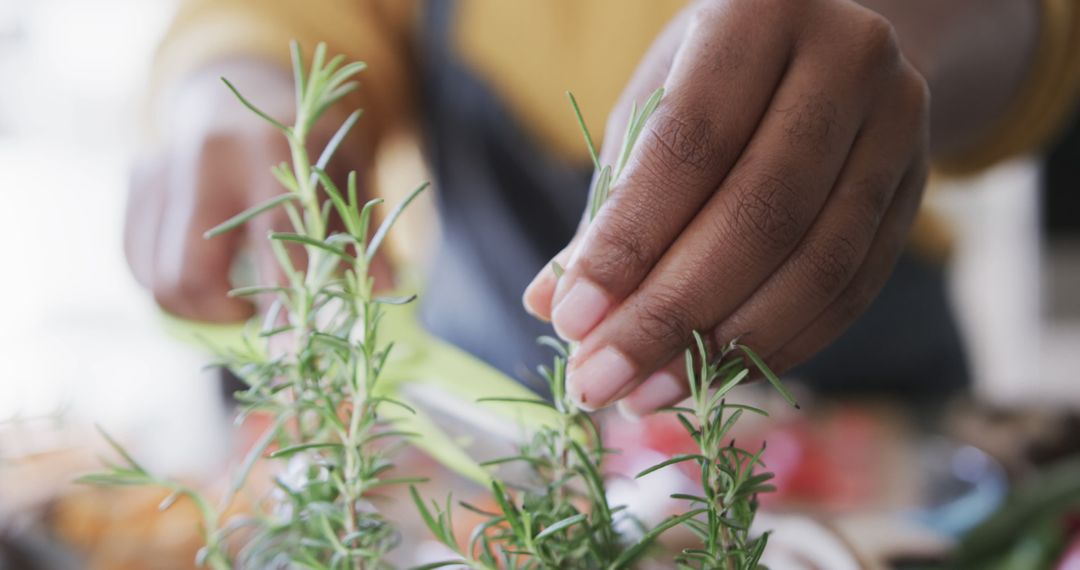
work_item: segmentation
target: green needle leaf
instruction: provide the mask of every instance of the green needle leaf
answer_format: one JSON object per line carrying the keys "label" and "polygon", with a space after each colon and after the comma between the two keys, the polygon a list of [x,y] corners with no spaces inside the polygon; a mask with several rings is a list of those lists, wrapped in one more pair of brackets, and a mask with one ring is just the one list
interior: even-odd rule
{"label": "green needle leaf", "polygon": [[486,467],[494,466],[519,461],[535,464],[542,464],[543,460],[529,456],[523,455],[516,455],[514,456],[504,457],[481,462],[479,466]]}
{"label": "green needle leaf", "polygon": [[590,201],[590,221],[595,219],[603,205],[607,200],[610,193],[610,186],[612,182],[612,171],[610,166],[604,166],[600,171],[592,190]]}
{"label": "green needle leaf", "polygon": [[[357,110],[351,113],[335,133],[322,152],[315,166],[317,169],[324,170],[335,153],[340,144],[348,134],[362,115],[362,110]],[[315,181],[314,174],[311,181],[312,185]]]}
{"label": "green needle leaf", "polygon": [[565,271],[563,267],[556,261],[552,259],[550,266],[553,272],[556,276],[556,278],[560,278],[564,275]]}
{"label": "green needle leaf", "polygon": [[299,44],[295,39],[290,42],[290,53],[294,77],[295,95],[297,108],[301,106],[303,102],[306,89],[306,83],[304,65],[301,50]]}
{"label": "green needle leaf", "polygon": [[234,85],[225,78],[220,78],[242,104],[261,118],[288,136],[292,136],[292,130],[264,112],[249,101],[238,91]]}
{"label": "green needle leaf", "polygon": [[242,225],[257,216],[287,202],[297,199],[296,195],[289,193],[285,193],[270,199],[260,204],[250,208],[232,217],[204,233],[204,238],[208,239],[225,233]]}
{"label": "green needle leaf", "polygon": [[322,166],[313,167],[312,177],[320,182],[330,201],[334,206],[350,234],[355,236],[357,228],[353,209],[345,201],[339,190],[327,173],[323,170]]}
{"label": "green needle leaf", "polygon": [[743,369],[720,387],[715,392],[712,397],[713,405],[714,405],[735,387],[748,377],[749,373],[749,369]]}
{"label": "green needle leaf", "polygon": [[544,407],[551,408],[552,406],[549,402],[539,399],[504,397],[486,397],[475,400],[479,403],[494,402],[508,403],[523,404],[536,405]]}
{"label": "green needle leaf", "polygon": [[587,126],[575,97],[572,92],[568,91],[566,93],[569,100],[579,127],[582,133],[595,169],[599,171],[601,167],[595,144]]}
{"label": "green needle leaf", "polygon": [[335,72],[330,78],[327,86],[331,91],[343,84],[361,71],[365,70],[367,66],[365,62],[355,62],[348,64]]}
{"label": "green needle leaf", "polygon": [[642,471],[635,475],[635,479],[643,477],[670,465],[671,465],[691,460],[702,461],[702,462],[707,461],[705,457],[699,454],[681,454],[672,457]]}
{"label": "green needle leaf", "polygon": [[561,341],[548,335],[544,335],[537,338],[537,344],[548,347],[555,351],[559,356],[565,359],[569,357],[569,354],[566,345]]}
{"label": "green needle leaf", "polygon": [[464,560],[448,560],[446,561],[434,562],[415,567],[411,570],[431,570],[451,566],[467,566]]}
{"label": "green needle leaf", "polygon": [[138,474],[147,474],[146,469],[139,464],[129,452],[102,427],[95,423],[96,428],[112,449],[123,458],[126,463]]}
{"label": "green needle leaf", "polygon": [[326,243],[304,235],[285,232],[271,232],[269,236],[271,240],[293,242],[316,248],[332,254],[350,263],[355,263],[357,259],[344,251]]}
{"label": "green needle leaf", "polygon": [[303,451],[314,449],[337,448],[341,447],[341,444],[328,442],[323,443],[311,443],[295,445],[280,449],[270,453],[269,457],[276,459],[289,457]]}
{"label": "green needle leaf", "polygon": [[636,145],[645,124],[657,108],[664,94],[664,89],[661,87],[654,91],[640,109],[635,108],[629,123],[622,150],[617,165],[615,178],[618,179],[629,160],[631,154]]}
{"label": "green needle leaf", "polygon": [[365,255],[368,262],[372,260],[380,247],[390,229],[403,212],[406,207],[430,185],[428,182],[424,182],[410,193],[398,206],[394,208],[376,232],[366,250]]}
{"label": "green needle leaf", "polygon": [[700,509],[695,509],[681,515],[670,517],[647,533],[632,546],[624,551],[608,568],[611,570],[619,570],[626,567],[637,559],[655,539],[668,530],[707,511],[707,509],[702,508]]}
{"label": "green needle leaf", "polygon": [[394,478],[380,479],[372,483],[365,488],[372,489],[379,487],[395,485],[424,483],[429,481],[429,479],[425,477],[400,477]]}
{"label": "green needle leaf", "polygon": [[230,290],[227,295],[232,298],[251,296],[270,293],[286,293],[291,290],[284,287],[250,286],[248,287],[241,287]]}
{"label": "green needle leaf", "polygon": [[410,485],[410,494],[417,509],[425,523],[434,534],[439,535],[440,531],[439,526],[436,522],[431,512],[427,507],[416,488],[417,487]]}
{"label": "green needle leaf", "polygon": [[576,524],[578,524],[586,520],[587,515],[582,513],[564,519],[552,524],[547,527],[533,539],[538,543],[544,540],[554,534]]}
{"label": "green needle leaf", "polygon": [[795,399],[786,388],[781,381],[776,375],[754,351],[748,347],[740,344],[738,347],[753,363],[756,368],[765,376],[768,381],[784,399],[788,404],[797,409],[801,408]]}

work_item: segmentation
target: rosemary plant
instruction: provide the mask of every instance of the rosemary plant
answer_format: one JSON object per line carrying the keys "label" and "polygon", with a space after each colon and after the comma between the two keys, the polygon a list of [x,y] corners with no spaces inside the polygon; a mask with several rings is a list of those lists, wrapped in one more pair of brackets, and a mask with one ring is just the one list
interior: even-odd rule
{"label": "rosemary plant", "polygon": [[[633,567],[659,535],[682,523],[701,539],[702,547],[683,550],[673,561],[681,568],[747,570],[756,568],[767,544],[768,533],[753,539],[749,532],[757,508],[756,495],[771,490],[769,473],[756,473],[764,448],[755,454],[723,442],[744,411],[768,415],[762,410],[750,406],[726,403],[725,396],[751,373],[742,358],[727,358],[737,347],[791,405],[795,400],[759,357],[749,348],[732,342],[715,362],[709,360],[701,335],[694,333],[700,368],[695,370],[693,349],[686,350],[687,373],[694,407],[671,407],[700,449],[700,453],[676,456],[641,472],[638,478],[681,461],[697,460],[701,471],[702,495],[676,494],[673,498],[689,501],[691,508],[644,532],[636,541],[617,534],[624,507],[608,504],[601,465],[607,452],[597,423],[568,399],[565,383],[567,363],[576,347],[545,336],[539,341],[555,350],[554,365],[538,370],[547,381],[554,401],[489,399],[495,401],[553,407],[560,419],[558,425],[541,428],[517,455],[492,461],[488,465],[519,461],[528,464],[535,479],[533,487],[517,485],[517,497],[508,490],[509,484],[495,480],[491,489],[500,512],[487,512],[463,502],[461,506],[487,517],[463,545],[454,534],[451,499],[427,506],[414,487],[411,492],[424,521],[438,540],[459,555],[458,559],[430,564],[428,568],[461,564],[478,570],[517,569],[616,569]],[[603,165],[573,94],[567,93],[597,174],[587,204],[588,221],[594,220],[623,171],[646,122],[661,102],[663,90],[658,88],[640,108],[633,106],[616,165]],[[552,270],[561,278],[564,269],[552,261]]]}
{"label": "rosemary plant", "polygon": [[[692,508],[681,515],[669,519],[646,534],[642,543],[625,552],[635,555],[661,532],[679,523],[686,525],[702,540],[704,548],[684,550],[675,560],[679,567],[725,570],[747,570],[756,568],[767,544],[768,533],[752,539],[749,532],[756,511],[758,494],[774,490],[767,482],[773,477],[770,473],[755,473],[754,468],[760,465],[764,447],[754,454],[735,446],[733,438],[726,446],[723,442],[744,411],[767,415],[766,411],[750,406],[726,403],[725,396],[750,375],[750,370],[742,358],[726,358],[738,348],[790,405],[797,407],[795,400],[761,358],[748,347],[732,342],[722,350],[718,361],[710,361],[702,336],[695,331],[694,336],[700,367],[695,372],[693,347],[685,352],[686,369],[693,408],[677,407],[671,408],[700,448],[699,454],[676,456],[640,473],[638,478],[670,465],[689,460],[697,461],[700,467],[703,496],[678,494],[672,497],[689,501]],[[647,120],[657,108],[663,95],[663,88],[654,92],[641,107],[633,105],[616,166],[601,165],[594,144],[574,96],[568,96],[598,175],[591,190],[588,207],[589,220],[594,219],[610,193],[612,184],[619,179]],[[553,263],[553,270],[561,276],[562,268]],[[697,425],[688,418],[691,413]],[[717,380],[722,380],[714,391]]]}
{"label": "rosemary plant", "polygon": [[[271,171],[287,191],[230,219],[206,233],[208,238],[228,231],[273,208],[284,208],[293,230],[267,236],[284,277],[283,284],[235,289],[232,296],[268,295],[274,299],[260,323],[253,323],[240,348],[222,350],[222,361],[248,385],[238,396],[244,417],[255,412],[269,415],[275,422],[249,454],[218,507],[191,488],[152,475],[110,438],[110,442],[125,462],[81,480],[88,483],[156,485],[193,500],[202,514],[205,543],[197,562],[219,569],[238,567],[253,568],[369,569],[387,567],[383,557],[400,540],[393,525],[381,517],[367,500],[372,489],[418,479],[389,479],[384,476],[392,466],[393,440],[406,436],[379,418],[380,406],[408,406],[379,392],[378,381],[392,346],[378,337],[378,326],[385,306],[413,300],[375,297],[369,266],[402,209],[427,185],[420,186],[371,233],[373,209],[381,200],[359,203],[356,173],[350,173],[346,190],[339,189],[324,171],[329,160],[360,116],[359,110],[349,116],[313,163],[308,153],[308,134],[325,111],[358,86],[351,79],[364,68],[363,62],[345,63],[343,55],[327,60],[326,45],[318,44],[308,73],[295,41],[292,50],[297,109],[294,125],[287,126],[257,108],[224,79],[241,103],[285,135],[291,154],[291,164],[282,162]],[[244,486],[254,465],[273,448],[268,457],[276,462],[275,490],[260,502],[259,511],[222,525],[222,514]],[[296,244],[306,253],[306,267],[296,267],[285,245]],[[293,347],[281,355],[269,351],[271,338],[286,337]],[[227,548],[226,541],[231,533],[244,531],[243,548]],[[330,231],[331,215],[339,217],[346,231]]]}
{"label": "rosemary plant", "polygon": [[495,479],[492,483],[492,494],[500,512],[488,512],[464,502],[459,505],[485,517],[485,521],[475,528],[465,543],[460,543],[453,529],[452,500],[427,505],[413,487],[413,499],[425,522],[436,538],[456,553],[460,558],[432,564],[425,568],[462,565],[478,570],[521,569],[618,569],[631,567],[660,533],[703,512],[699,510],[669,518],[634,541],[617,533],[623,521],[635,523],[623,506],[609,505],[602,470],[602,459],[611,451],[604,448],[599,426],[570,400],[565,389],[565,371],[570,347],[555,339],[543,337],[539,340],[556,351],[552,366],[539,368],[551,390],[554,401],[494,398],[481,401],[553,407],[559,418],[555,425],[541,427],[516,455],[487,462],[491,466],[512,462],[523,462],[529,466],[531,480],[514,484]]}
{"label": "rosemary plant", "polygon": [[[673,519],[648,532],[636,543],[630,544],[616,532],[618,518],[626,515],[621,507],[613,507],[608,503],[602,471],[602,461],[606,453],[599,428],[589,415],[578,408],[568,396],[565,385],[567,363],[575,347],[549,337],[538,339],[556,352],[551,368],[543,366],[538,370],[548,383],[553,400],[491,398],[480,401],[533,405],[553,408],[558,418],[557,425],[541,427],[516,455],[487,462],[491,466],[515,461],[529,465],[533,480],[525,484],[512,485],[496,480],[492,484],[492,492],[501,512],[486,512],[465,503],[460,505],[486,517],[486,521],[476,528],[463,547],[453,532],[451,501],[441,505],[433,502],[429,508],[414,488],[412,496],[428,527],[439,540],[458,554],[460,558],[431,566],[462,564],[478,569],[555,568],[591,569],[625,568],[632,564],[656,536],[687,517]],[[590,221],[596,216],[622,170],[646,121],[659,104],[663,90],[656,90],[640,110],[634,107],[617,166],[601,166],[596,148],[573,94],[568,95],[598,174],[591,189],[587,212]],[[560,277],[563,269],[553,262],[552,268]]]}
{"label": "rosemary plant", "polygon": [[750,348],[733,342],[724,347],[717,358],[711,359],[700,334],[694,333],[697,367],[693,349],[686,351],[685,360],[691,395],[688,405],[669,408],[698,445],[699,453],[677,455],[638,474],[639,478],[673,464],[692,460],[699,466],[702,495],[676,493],[673,498],[687,501],[694,511],[705,516],[688,518],[682,522],[701,540],[701,547],[685,549],[674,559],[680,569],[725,570],[752,570],[761,567],[759,563],[768,542],[768,531],[754,537],[749,533],[758,506],[757,495],[775,490],[768,482],[774,477],[771,473],[754,471],[758,467],[764,467],[761,457],[765,450],[765,444],[755,453],[737,447],[730,433],[744,412],[768,416],[764,410],[749,405],[728,403],[725,399],[735,387],[748,378],[750,370],[736,351],[743,353],[791,406],[798,405],[776,376]]}
{"label": "rosemary plant", "polygon": [[[249,452],[224,497],[216,504],[191,487],[150,473],[106,433],[105,438],[123,461],[80,480],[90,484],[158,486],[170,492],[163,509],[182,497],[193,501],[201,514],[204,541],[197,563],[219,570],[242,568],[374,569],[390,567],[385,555],[399,542],[397,531],[369,502],[373,490],[388,485],[419,482],[418,478],[388,478],[393,452],[409,436],[382,418],[380,407],[411,408],[380,390],[379,380],[393,345],[379,337],[379,323],[387,304],[408,303],[415,298],[377,298],[368,268],[397,217],[426,184],[416,189],[371,233],[373,209],[380,201],[359,202],[356,173],[350,173],[344,192],[325,173],[329,160],[360,116],[359,110],[349,116],[313,163],[307,151],[308,136],[320,115],[356,87],[352,79],[365,65],[327,57],[325,44],[317,46],[308,72],[295,42],[292,51],[297,107],[295,123],[288,127],[259,109],[225,81],[241,103],[283,133],[289,143],[291,162],[273,166],[272,173],[287,191],[228,220],[206,233],[208,238],[227,232],[274,208],[284,208],[293,230],[267,236],[284,277],[282,284],[238,288],[233,296],[263,295],[274,299],[261,321],[251,323],[240,346],[221,350],[221,361],[245,381],[248,388],[239,394],[243,418],[257,412],[274,418],[273,425]],[[491,490],[499,513],[460,503],[486,518],[463,543],[454,534],[451,499],[428,505],[413,486],[410,494],[427,526],[457,556],[417,570],[461,565],[480,570],[527,569],[615,570],[632,567],[661,533],[683,523],[702,538],[702,548],[684,550],[676,560],[680,567],[727,570],[756,568],[768,539],[748,534],[756,509],[756,494],[768,491],[770,474],[754,472],[762,456],[722,443],[744,411],[765,413],[752,407],[726,403],[725,396],[750,373],[742,358],[729,357],[738,348],[792,404],[791,396],[751,350],[733,343],[711,362],[700,336],[696,336],[698,369],[692,351],[686,351],[693,406],[672,408],[701,449],[699,453],[675,457],[643,472],[639,477],[681,461],[697,461],[702,473],[702,495],[674,495],[692,507],[631,539],[617,531],[633,520],[623,507],[609,505],[601,468],[607,451],[597,423],[570,400],[565,388],[567,363],[576,347],[545,336],[539,340],[556,351],[551,367],[540,367],[553,399],[489,398],[484,402],[552,408],[556,421],[537,430],[515,455],[490,462],[488,466],[523,461],[532,477],[522,482],[491,481]],[[637,139],[663,96],[659,89],[639,108],[634,106],[616,165],[602,165],[573,95],[569,97],[597,173],[590,191],[588,218],[594,219],[624,169]],[[253,512],[226,520],[226,513],[261,458],[273,460],[274,490],[258,500]],[[285,244],[303,248],[307,263],[297,268]],[[292,342],[290,351],[271,352],[270,341],[280,336]],[[331,231],[330,216],[340,217],[344,231]]]}

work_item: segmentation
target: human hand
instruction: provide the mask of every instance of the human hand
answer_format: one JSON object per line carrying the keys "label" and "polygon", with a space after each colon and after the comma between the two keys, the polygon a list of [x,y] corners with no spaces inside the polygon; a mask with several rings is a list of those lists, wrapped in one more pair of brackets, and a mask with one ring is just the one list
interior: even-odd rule
{"label": "human hand", "polygon": [[[230,273],[239,252],[250,243],[256,268],[262,282],[280,279],[277,261],[265,236],[271,231],[289,230],[289,221],[281,207],[250,220],[243,228],[206,240],[204,232],[248,208],[285,192],[269,172],[271,166],[290,159],[288,145],[281,133],[244,108],[218,79],[225,75],[245,92],[258,94],[252,98],[265,112],[288,123],[294,114],[292,75],[286,70],[260,62],[242,61],[207,69],[178,86],[167,106],[170,115],[165,121],[164,145],[138,160],[131,181],[124,239],[128,262],[138,281],[152,291],[156,302],[165,310],[180,317],[209,322],[234,322],[250,316],[254,308],[247,300],[230,298]],[[343,181],[346,170],[361,170],[366,162],[352,137],[344,141],[332,163],[331,176]],[[315,156],[332,136],[343,118],[330,113],[310,135]],[[380,283],[388,281],[390,270],[384,259],[379,258],[372,270]],[[289,250],[295,257],[302,258],[300,247]]]}
{"label": "human hand", "polygon": [[714,349],[736,338],[756,350],[776,370],[788,369],[823,348],[862,313],[886,281],[901,250],[919,204],[927,173],[929,91],[921,75],[905,60],[889,22],[850,0],[712,0],[695,3],[674,20],[650,49],[609,120],[602,163],[613,163],[618,143],[610,134],[623,132],[632,101],[642,101],[661,84],[667,95],[647,124],[625,172],[597,217],[555,259],[566,271],[560,279],[546,266],[525,292],[524,303],[533,314],[552,321],[560,337],[581,342],[568,368],[568,390],[585,409],[599,408],[622,398],[624,410],[638,415],[679,401],[688,394],[681,356],[695,330],[705,331]]}

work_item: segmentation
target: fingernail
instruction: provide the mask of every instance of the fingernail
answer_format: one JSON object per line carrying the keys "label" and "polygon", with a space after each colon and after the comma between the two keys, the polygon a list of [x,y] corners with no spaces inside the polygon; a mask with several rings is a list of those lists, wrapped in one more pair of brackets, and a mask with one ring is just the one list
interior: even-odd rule
{"label": "fingernail", "polygon": [[659,409],[676,403],[685,397],[688,390],[688,385],[683,379],[666,370],[661,370],[651,375],[643,382],[627,397],[620,401],[620,408],[624,413],[639,417],[652,413]]}
{"label": "fingernail", "polygon": [[545,272],[540,272],[526,288],[522,296],[522,304],[526,311],[532,316],[538,319],[546,322],[548,318],[540,312],[539,308],[534,305],[533,298],[536,293],[535,291],[541,284],[545,276]]}
{"label": "fingernail", "polygon": [[616,408],[622,418],[632,423],[639,423],[643,417],[629,406],[626,399],[617,401]]}
{"label": "fingernail", "polygon": [[566,295],[552,311],[552,320],[556,333],[565,340],[579,341],[583,338],[600,322],[607,312],[611,303],[605,293],[593,283],[583,278],[579,278]]}
{"label": "fingernail", "polygon": [[568,370],[567,381],[567,390],[572,400],[583,410],[591,411],[605,406],[626,386],[631,382],[636,374],[636,368],[622,353],[610,346],[591,355],[578,365]]}

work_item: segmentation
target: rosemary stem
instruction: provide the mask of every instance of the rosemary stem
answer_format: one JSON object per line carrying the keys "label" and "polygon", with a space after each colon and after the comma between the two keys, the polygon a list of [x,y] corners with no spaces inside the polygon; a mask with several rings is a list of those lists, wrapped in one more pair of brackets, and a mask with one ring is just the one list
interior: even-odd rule
{"label": "rosemary stem", "polygon": [[326,237],[326,227],[322,217],[315,183],[312,182],[312,170],[306,146],[308,133],[305,126],[306,118],[301,113],[298,117],[289,140],[290,152],[297,185],[300,191],[299,195],[305,211],[305,221],[308,228],[309,237],[321,241]]}
{"label": "rosemary stem", "polygon": [[[731,550],[732,546],[732,541],[727,527],[722,522],[719,526],[721,542],[721,548],[720,553],[723,555]],[[735,560],[729,555],[725,555],[725,565],[728,570],[736,570]]]}

